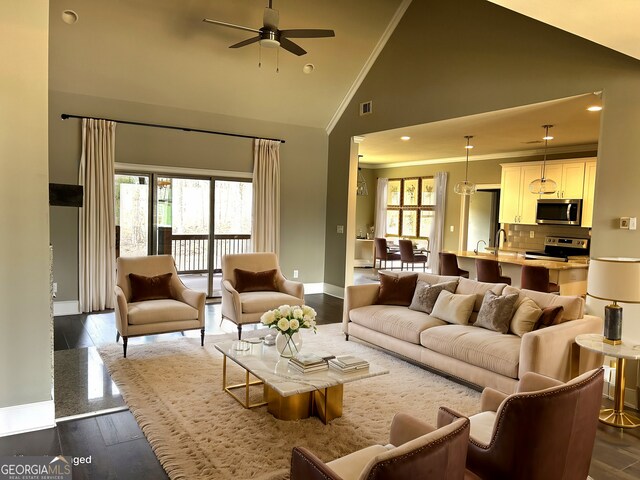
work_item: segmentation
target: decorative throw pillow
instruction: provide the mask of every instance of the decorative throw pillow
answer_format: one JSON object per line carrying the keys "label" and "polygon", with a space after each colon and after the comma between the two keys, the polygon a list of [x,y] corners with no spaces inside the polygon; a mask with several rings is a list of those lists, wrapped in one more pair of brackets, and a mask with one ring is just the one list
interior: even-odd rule
{"label": "decorative throw pillow", "polygon": [[380,283],[377,304],[384,305],[391,305],[410,306],[416,286],[418,274],[402,276],[395,276],[379,274]]}
{"label": "decorative throw pillow", "polygon": [[544,308],[540,317],[534,326],[534,330],[547,327],[558,324],[563,323],[564,319],[564,307],[559,305],[557,306],[552,306]]}
{"label": "decorative throw pillow", "polygon": [[446,322],[456,324],[467,325],[475,303],[475,294],[466,295],[462,294],[454,294],[446,290],[442,290],[437,299],[433,308],[431,315]]}
{"label": "decorative throw pillow", "polygon": [[504,334],[508,332],[510,323],[514,313],[516,303],[518,299],[519,295],[515,293],[503,296],[497,295],[493,292],[489,290],[485,292],[482,304],[478,314],[477,319],[474,325],[480,327],[499,332]]}
{"label": "decorative throw pillow", "polygon": [[521,337],[525,334],[533,330],[542,313],[542,311],[534,301],[528,297],[524,297],[524,299],[517,308],[512,318],[509,330],[513,333]]}
{"label": "decorative throw pillow", "polygon": [[172,298],[170,287],[172,272],[149,277],[130,273],[129,277],[131,289],[131,302],[135,302],[151,300],[168,299]]}
{"label": "decorative throw pillow", "polygon": [[428,314],[431,314],[436,301],[441,291],[445,290],[454,294],[457,286],[457,281],[444,282],[431,285],[424,281],[418,280],[412,300],[409,309],[424,312]]}
{"label": "decorative throw pillow", "polygon": [[257,291],[278,291],[277,280],[277,269],[256,272],[237,269],[234,269],[235,281],[235,288],[239,293]]}

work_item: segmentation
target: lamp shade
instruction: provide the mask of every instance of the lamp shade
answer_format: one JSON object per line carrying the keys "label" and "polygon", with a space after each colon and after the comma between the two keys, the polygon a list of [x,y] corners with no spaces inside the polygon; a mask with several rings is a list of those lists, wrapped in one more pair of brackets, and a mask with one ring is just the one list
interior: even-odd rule
{"label": "lamp shade", "polygon": [[640,258],[612,257],[602,257],[604,258],[592,259],[589,264],[587,294],[592,297],[603,300],[610,300],[625,303],[640,303]]}

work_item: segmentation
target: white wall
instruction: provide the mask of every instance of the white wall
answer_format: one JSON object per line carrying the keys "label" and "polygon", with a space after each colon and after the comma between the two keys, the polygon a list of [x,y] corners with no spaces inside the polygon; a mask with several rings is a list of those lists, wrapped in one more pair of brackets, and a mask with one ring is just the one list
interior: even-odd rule
{"label": "white wall", "polygon": [[[53,345],[49,291],[48,146],[48,0],[23,0],[18,2],[0,2],[0,148],[0,266],[0,436],[16,430],[41,427],[53,423],[52,391],[52,355]],[[45,401],[46,418],[39,417],[38,425],[33,424],[39,414],[31,409],[25,424],[19,424],[14,420],[31,405],[42,406]]]}

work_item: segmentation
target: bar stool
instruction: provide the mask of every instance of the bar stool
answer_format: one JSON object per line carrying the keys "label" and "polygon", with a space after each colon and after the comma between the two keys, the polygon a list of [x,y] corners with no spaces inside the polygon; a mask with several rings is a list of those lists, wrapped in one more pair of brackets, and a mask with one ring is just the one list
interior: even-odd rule
{"label": "bar stool", "polygon": [[511,286],[511,278],[503,276],[498,261],[490,259],[475,259],[477,280],[481,282],[496,283],[505,283]]}
{"label": "bar stool", "polygon": [[443,252],[439,252],[439,275],[455,276],[459,276],[469,278],[469,272],[465,270],[459,269],[457,261],[457,256],[452,253]]}
{"label": "bar stool", "polygon": [[549,281],[549,271],[546,267],[526,265],[522,267],[521,276],[521,288],[548,293],[559,293],[560,290],[558,285]]}

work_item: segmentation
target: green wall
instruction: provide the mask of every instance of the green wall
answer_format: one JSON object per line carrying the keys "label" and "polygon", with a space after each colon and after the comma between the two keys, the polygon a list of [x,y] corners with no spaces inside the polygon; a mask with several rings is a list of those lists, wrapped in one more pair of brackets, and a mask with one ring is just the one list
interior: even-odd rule
{"label": "green wall", "polygon": [[[336,233],[336,225],[345,224],[350,140],[352,136],[513,107],[602,90],[604,106],[599,147],[592,248],[593,255],[613,255],[640,256],[639,232],[622,232],[615,228],[615,217],[629,214],[629,204],[640,204],[640,192],[634,183],[640,176],[640,146],[628,127],[640,124],[640,62],[588,41],[487,2],[475,0],[440,2],[432,0],[414,0],[329,137],[329,179],[327,202],[326,249],[333,254],[325,257],[325,282],[339,286],[344,285],[345,237]],[[449,191],[446,225],[458,225],[455,202]],[[450,168],[449,189],[462,177],[463,163]],[[373,100],[373,114],[359,117],[359,103]],[[457,244],[457,233],[446,232],[445,249]],[[489,183],[496,183],[498,165],[496,161]],[[481,177],[473,177],[476,182],[485,182]]]}
{"label": "green wall", "polygon": [[52,368],[53,340],[50,304],[48,186],[47,159],[48,12],[48,1],[26,1],[21,2],[0,2],[0,135],[0,223],[3,233],[0,238],[0,435],[7,433],[2,428],[14,429],[43,427],[42,423],[53,424],[52,410],[49,420],[40,417],[41,409],[2,411],[4,407],[52,401]]}
{"label": "green wall", "polygon": [[[299,270],[301,282],[323,282],[324,259],[322,255],[310,255],[309,252],[324,252],[324,236],[327,166],[327,133],[322,129],[288,125],[131,102],[51,91],[49,114],[49,174],[52,182],[76,184],[81,150],[81,125],[78,119],[60,120],[60,114],[66,113],[190,127],[286,139],[281,146],[281,232],[280,263],[284,274],[291,278],[294,269]],[[183,167],[234,172],[251,172],[253,167],[253,140],[119,124],[116,130],[116,162],[171,167]],[[77,209],[64,207],[51,207],[51,241],[54,247],[54,281],[58,283],[57,302],[78,300],[78,250]]]}

